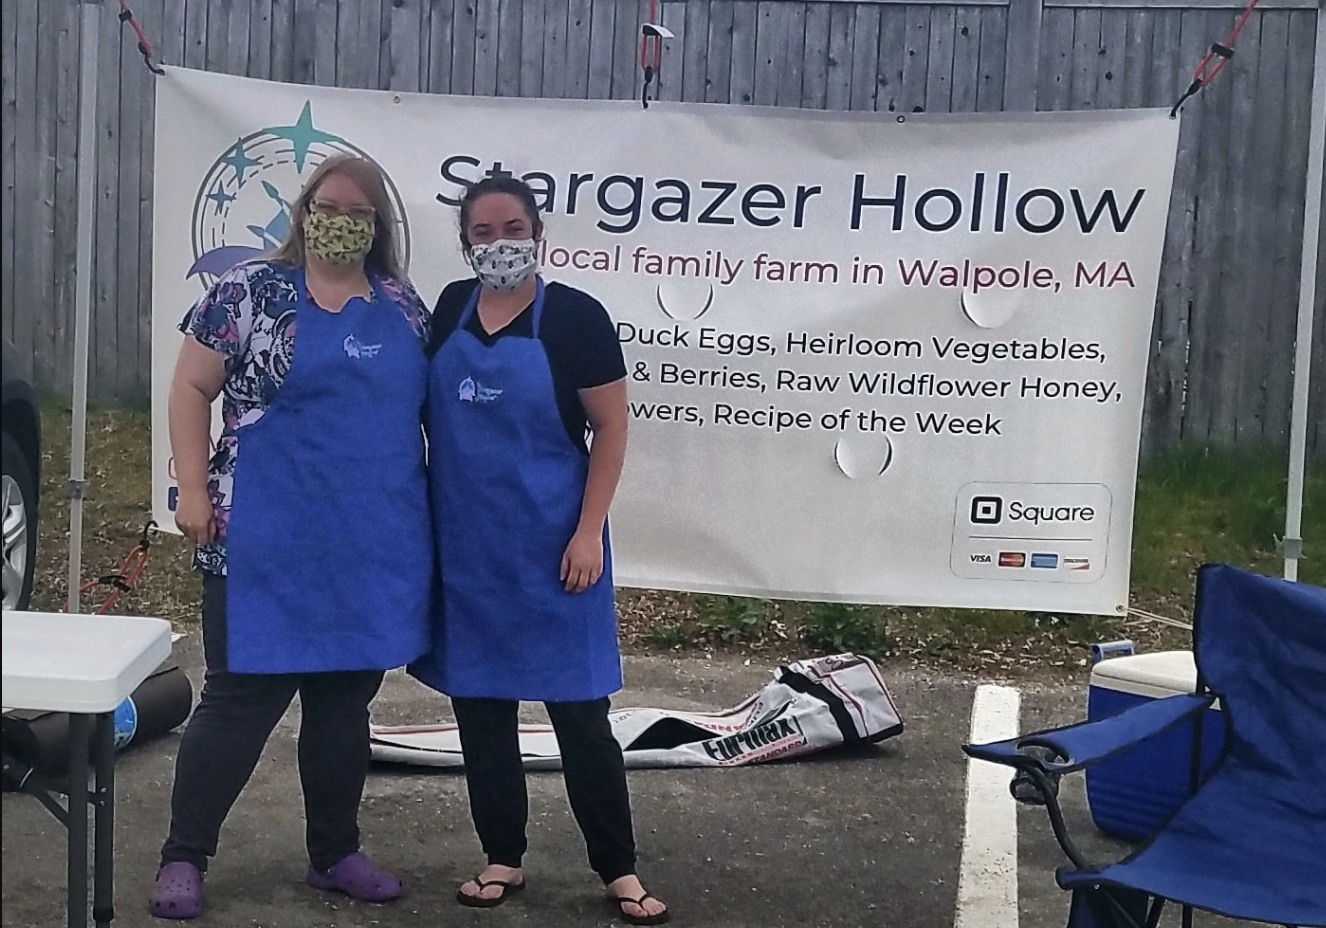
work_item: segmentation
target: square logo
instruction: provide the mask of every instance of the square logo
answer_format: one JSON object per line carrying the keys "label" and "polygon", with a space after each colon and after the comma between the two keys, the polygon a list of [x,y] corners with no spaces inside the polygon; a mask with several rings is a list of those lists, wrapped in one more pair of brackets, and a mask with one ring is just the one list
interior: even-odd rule
{"label": "square logo", "polygon": [[995,496],[976,496],[971,499],[970,521],[976,524],[998,524],[1002,518],[1003,501],[1001,497]]}

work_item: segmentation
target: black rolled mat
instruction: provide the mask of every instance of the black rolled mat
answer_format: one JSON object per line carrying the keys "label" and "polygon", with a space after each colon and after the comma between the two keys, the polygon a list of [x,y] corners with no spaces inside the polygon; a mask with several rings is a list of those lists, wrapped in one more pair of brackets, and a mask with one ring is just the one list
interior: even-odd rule
{"label": "black rolled mat", "polygon": [[[117,750],[157,738],[179,726],[188,716],[192,707],[193,693],[191,684],[185,672],[178,666],[167,666],[158,670],[141,684],[115,711],[115,742]],[[39,774],[52,777],[62,775],[67,767],[69,752],[69,717],[68,713],[16,710],[4,715],[0,727],[0,736],[7,769],[12,761]],[[6,790],[12,785],[6,775]]]}

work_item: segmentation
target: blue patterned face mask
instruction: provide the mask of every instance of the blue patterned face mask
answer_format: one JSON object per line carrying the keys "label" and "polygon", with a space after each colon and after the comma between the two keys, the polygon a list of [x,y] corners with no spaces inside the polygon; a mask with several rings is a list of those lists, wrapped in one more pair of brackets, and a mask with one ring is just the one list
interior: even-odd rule
{"label": "blue patterned face mask", "polygon": [[516,289],[533,275],[537,268],[537,242],[533,239],[517,240],[500,240],[490,243],[473,245],[470,250],[469,261],[482,284],[495,290],[508,292]]}

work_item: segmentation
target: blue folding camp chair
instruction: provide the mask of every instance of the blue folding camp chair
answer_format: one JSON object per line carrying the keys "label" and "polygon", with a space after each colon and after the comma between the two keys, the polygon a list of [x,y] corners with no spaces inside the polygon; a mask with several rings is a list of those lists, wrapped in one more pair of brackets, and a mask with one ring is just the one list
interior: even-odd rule
{"label": "blue folding camp chair", "polygon": [[[1228,565],[1206,565],[1198,572],[1193,636],[1198,691],[1145,703],[1114,716],[989,744],[963,746],[969,756],[1014,767],[1014,796],[1027,784],[1047,808],[1052,829],[1072,865],[1057,870],[1058,885],[1073,892],[1068,928],[1155,928],[1167,901],[1182,905],[1184,928],[1189,928],[1194,907],[1241,919],[1305,928],[1326,925],[1326,589],[1262,576]],[[1173,815],[1121,862],[1091,866],[1069,837],[1057,799],[1058,778],[1116,754],[1153,735],[1198,718],[1218,697],[1226,734],[1223,752],[1203,779],[1199,775],[1200,744],[1194,745],[1194,791]],[[1199,740],[1201,725],[1192,724],[1193,737]]]}

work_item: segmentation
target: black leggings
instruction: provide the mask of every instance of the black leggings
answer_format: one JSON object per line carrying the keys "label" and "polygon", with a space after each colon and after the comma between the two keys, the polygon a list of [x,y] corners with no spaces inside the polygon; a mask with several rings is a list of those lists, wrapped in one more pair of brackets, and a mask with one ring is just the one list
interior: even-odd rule
{"label": "black leggings", "polygon": [[225,578],[203,575],[203,636],[207,667],[202,694],[181,739],[176,762],[169,835],[161,851],[162,864],[184,860],[206,871],[208,859],[216,854],[222,824],[254,770],[272,731],[298,693],[302,715],[298,741],[298,761],[305,808],[307,850],[312,866],[323,871],[359,849],[358,813],[370,760],[368,707],[385,675],[379,670],[292,674],[246,674],[227,671],[225,652]]}
{"label": "black leggings", "polygon": [[[569,803],[585,840],[590,866],[606,884],[635,871],[636,856],[625,766],[621,750],[608,722],[608,698],[588,701],[544,703],[558,739]],[[459,728],[472,818],[489,864],[520,868],[527,844],[528,799],[518,737],[518,703],[513,700],[452,697],[452,704]]]}

